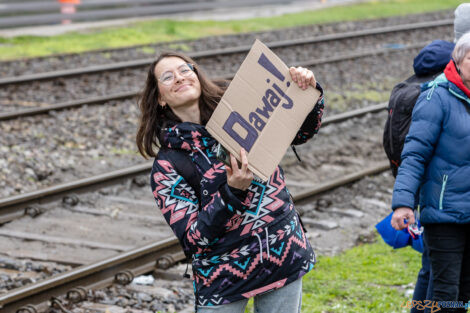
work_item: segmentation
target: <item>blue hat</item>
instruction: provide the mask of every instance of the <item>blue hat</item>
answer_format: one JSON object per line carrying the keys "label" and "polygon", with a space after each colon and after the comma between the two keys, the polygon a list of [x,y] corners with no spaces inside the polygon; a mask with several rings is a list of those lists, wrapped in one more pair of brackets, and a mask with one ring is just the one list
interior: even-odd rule
{"label": "blue hat", "polygon": [[414,59],[413,65],[416,76],[424,76],[433,75],[442,72],[451,59],[451,55],[455,45],[450,42],[442,40],[435,40],[421,50],[418,55]]}

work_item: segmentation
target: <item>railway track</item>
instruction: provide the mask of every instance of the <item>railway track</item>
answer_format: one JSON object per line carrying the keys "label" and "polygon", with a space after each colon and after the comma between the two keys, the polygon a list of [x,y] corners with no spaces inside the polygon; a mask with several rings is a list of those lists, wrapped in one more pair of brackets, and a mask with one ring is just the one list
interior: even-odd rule
{"label": "railway track", "polygon": [[[39,209],[35,209],[31,206],[39,202],[45,202],[54,201],[72,193],[87,192],[98,187],[104,187],[114,184],[118,184],[123,180],[135,177],[150,172],[153,162],[146,162],[148,163],[138,164],[122,169],[75,181],[62,184],[39,190],[0,199],[0,224],[8,222],[25,215],[33,215],[41,213]],[[325,118],[322,123],[322,127],[336,123],[340,123],[347,120],[383,111],[387,108],[388,103],[382,103]]]}
{"label": "railway track", "polygon": [[[323,215],[347,220],[347,224],[355,224],[370,231],[370,227],[377,218],[377,212],[385,212],[388,206],[383,202],[374,199],[389,196],[389,190],[376,190],[377,184],[368,181],[362,191],[370,189],[375,192],[366,197],[349,185],[342,187],[366,176],[381,173],[388,169],[388,164],[383,162],[383,155],[377,129],[381,129],[386,105],[382,103],[373,107],[325,119],[320,136],[316,138],[313,145],[301,147],[298,151],[307,163],[294,165],[292,155],[288,153],[282,164],[285,169],[286,177],[294,177],[288,183],[297,205],[303,214],[306,223],[313,232],[311,241],[320,236],[319,246],[337,237],[341,240],[341,236],[329,236],[330,232],[340,227],[332,220],[320,224]],[[117,238],[120,244],[102,243],[103,236],[96,229],[93,237],[101,239],[93,242],[85,237],[75,241],[65,238],[55,241],[59,244],[84,244],[89,249],[112,252],[107,258],[100,261],[85,262],[83,259],[72,262],[57,258],[56,262],[71,264],[77,267],[70,271],[0,295],[0,308],[6,312],[38,312],[52,307],[65,312],[75,306],[72,302],[86,300],[90,290],[116,283],[128,283],[136,276],[146,273],[156,272],[160,274],[173,264],[183,258],[174,240],[150,238],[155,242],[161,242],[129,250],[129,244],[123,243],[124,239]],[[132,200],[136,206],[150,205],[151,201],[144,200],[140,203],[135,199],[126,199],[127,187],[132,186],[146,187],[145,192],[149,194],[146,178],[137,175],[150,169],[150,164],[144,164],[131,171],[125,171],[126,178],[125,189],[117,186],[122,179],[117,172],[112,175],[104,175],[94,180],[83,180],[77,184],[71,183],[21,196],[5,198],[0,201],[0,218],[2,222],[13,221],[0,230],[0,236],[10,235],[18,240],[41,240],[47,244],[50,239],[60,237],[58,233],[48,236],[31,236],[26,230],[14,229],[18,224],[13,225],[19,217],[26,217],[30,223],[34,216],[43,217],[49,208],[54,207],[53,201],[60,202],[71,212],[87,215],[110,217],[122,216],[126,219],[130,219],[142,221],[144,215],[154,232],[166,225],[146,212],[138,217],[131,209],[123,213],[89,208],[87,206],[98,198],[84,199],[80,194],[99,189],[99,196],[110,197],[124,196],[120,199],[128,204]],[[355,210],[348,207],[355,202],[344,198],[330,203],[327,197],[346,194],[352,190],[355,199],[361,199]],[[361,205],[380,206],[379,210],[360,210]],[[372,126],[376,129],[361,132],[362,125]],[[89,216],[81,220],[85,227],[88,221],[91,226],[91,220]],[[323,199],[322,195],[336,189]],[[378,197],[379,192],[388,195]],[[349,172],[345,173],[343,168],[349,168]],[[319,250],[327,252],[327,247]],[[116,202],[110,202],[105,205],[112,205]],[[119,221],[113,220],[120,227]],[[384,184],[385,189],[391,186]],[[58,220],[66,220],[63,216]],[[70,227],[69,223],[62,227]],[[35,256],[39,261],[41,256]],[[138,193],[133,196],[139,197]]]}
{"label": "railway track", "polygon": [[[137,248],[90,265],[81,266],[70,271],[22,288],[17,289],[0,296],[0,307],[7,312],[37,312],[50,305],[63,305],[63,301],[55,298],[65,295],[66,300],[73,302],[85,301],[88,289],[102,288],[114,283],[129,284],[135,276],[153,272],[159,269],[164,271],[176,263],[185,259],[176,239],[168,239],[163,241]],[[389,169],[388,162],[383,162],[375,166],[371,167],[322,184],[316,187],[308,189],[293,195],[295,203],[304,202],[314,196],[333,190],[372,175],[376,175]],[[315,222],[310,218],[305,218],[307,225],[314,226]],[[347,210],[343,214],[348,215]]]}
{"label": "railway track", "polygon": [[[107,96],[95,97],[87,99],[72,101],[46,106],[21,110],[14,112],[6,112],[0,113],[0,120],[7,120],[42,114],[46,114],[52,111],[76,108],[87,105],[103,104],[112,101],[119,101],[133,99],[139,95],[140,91],[133,91],[124,93],[112,94]],[[399,53],[405,50],[412,50],[424,47],[426,43],[421,42],[396,49],[388,49],[390,48],[378,49],[348,54],[328,58],[309,60],[292,64],[294,66],[300,66],[310,68],[321,65],[341,62],[389,53]],[[234,74],[230,74],[225,76],[216,78],[230,80],[233,78]]]}
{"label": "railway track", "polygon": [[[5,312],[42,312],[51,306],[58,310],[69,310],[75,306],[80,305],[82,300],[89,300],[90,289],[100,288],[121,283],[129,283],[133,277],[146,273],[160,273],[173,264],[183,258],[174,240],[168,239],[162,243],[151,244],[115,255],[98,262],[87,263],[72,270],[30,285],[13,290],[0,296],[0,304]],[[296,186],[303,190],[293,192],[295,200],[304,212],[306,223],[316,236],[323,231],[327,232],[338,226],[333,223],[318,223],[322,220],[311,216],[312,210],[308,208],[310,202],[309,198],[357,180],[364,176],[382,172],[388,169],[388,164],[383,162],[376,162],[377,165],[342,177],[327,183],[318,184],[313,188],[305,189],[305,183]],[[351,116],[355,117],[372,115],[370,112],[383,112],[385,104],[380,105],[348,115],[334,116],[324,121],[323,128],[326,129],[330,126],[342,122],[349,124]],[[366,219],[359,210],[339,210],[335,208],[334,214],[347,218],[349,224],[356,213],[355,220],[359,220],[363,223]],[[35,208],[32,202],[40,202],[44,206],[48,206],[46,199],[37,195],[35,200],[30,194],[23,204],[29,203],[31,209]],[[73,201],[73,197],[65,197],[65,203]],[[12,235],[12,230],[3,230],[3,234],[9,233]],[[78,190],[70,191],[66,193],[78,194]],[[14,201],[10,200],[3,203],[11,205]],[[95,242],[95,249],[99,246],[100,242]],[[104,181],[94,181],[100,185]],[[360,124],[368,124],[364,121],[359,121]],[[291,184],[295,185],[298,181],[294,180]],[[119,252],[119,247],[110,247],[115,249]],[[286,169],[286,177],[289,172],[289,168]],[[62,198],[65,194],[55,196]],[[305,151],[299,150],[302,156]],[[336,133],[334,129],[329,133]],[[46,242],[50,238],[43,238]],[[85,214],[85,209],[80,211]],[[344,128],[350,128],[346,124]],[[105,248],[102,244],[100,248]],[[24,235],[20,234],[18,238]],[[93,188],[97,188],[95,184]]]}
{"label": "railway track", "polygon": [[[435,28],[446,28],[447,34],[450,34],[453,23],[452,19],[438,21],[426,22],[392,26],[356,31],[306,38],[279,41],[267,43],[268,47],[275,50],[290,48],[298,46],[327,44],[336,41],[348,41],[353,40],[358,41],[359,38],[378,36],[389,36],[394,33],[408,33],[413,31],[417,31],[421,32]],[[129,69],[147,67],[155,58],[145,58],[147,59],[136,60],[111,64],[91,66],[89,67],[25,75],[21,75],[13,77],[5,77],[0,79],[0,86],[15,84],[21,84],[44,80],[52,80],[67,77],[74,77],[84,75]],[[211,60],[218,57],[245,54],[249,51],[251,45],[240,46],[208,51],[191,52],[187,54],[196,60],[205,59]]]}
{"label": "railway track", "polygon": [[[126,100],[122,101],[113,101],[105,106],[90,106],[64,111],[52,111],[47,115],[40,115],[0,122],[0,128],[5,133],[0,142],[7,150],[0,148],[0,154],[4,161],[0,161],[0,166],[6,167],[10,171],[0,168],[0,187],[4,181],[3,197],[33,190],[94,175],[134,164],[142,160],[135,152],[134,135],[138,113],[134,101]],[[313,69],[327,92],[328,102],[327,115],[351,109],[360,108],[385,99],[380,93],[388,93],[397,79],[392,77],[405,77],[409,72],[409,61],[415,54],[419,48],[392,53],[317,66]],[[385,78],[381,72],[383,64],[394,64],[388,70]],[[31,184],[26,185],[22,182],[26,179],[31,180]],[[370,91],[373,97],[368,100]],[[379,99],[373,95],[378,92]]]}
{"label": "railway track", "polygon": [[248,33],[243,33],[219,36],[210,35],[196,40],[182,40],[167,42],[152,43],[114,48],[106,48],[77,53],[52,54],[52,55],[0,61],[0,77],[8,77],[52,71],[88,67],[94,65],[100,65],[151,58],[162,51],[173,50],[185,51],[186,53],[222,49],[236,45],[250,45],[257,38],[264,42],[273,42],[304,38],[308,38],[314,36],[357,31],[391,26],[434,21],[440,21],[453,18],[453,10],[401,16],[378,19],[372,19],[353,22],[345,22],[307,25],[303,26]]}
{"label": "railway track", "polygon": [[[27,112],[19,118],[13,119],[14,115],[6,116],[0,127],[5,134],[0,141],[0,179],[1,195],[6,196],[49,186],[62,182],[74,180],[134,164],[141,159],[136,154],[132,135],[135,131],[138,114],[133,96],[136,91],[126,93],[122,89],[135,85],[137,80],[129,82],[129,77],[118,78],[109,88],[103,84],[98,88],[108,90],[106,94],[113,95],[113,88],[120,91],[115,99],[107,102],[105,106],[91,105],[90,101],[81,99],[69,101],[64,107],[76,107],[72,110],[58,111],[50,111],[48,106],[28,109],[34,112]],[[409,63],[421,46],[417,44],[406,48],[398,49],[381,48],[373,49],[369,53],[357,52],[315,60],[304,60],[296,64],[307,66],[314,61],[312,67],[328,94],[328,114],[362,107],[386,99],[381,94],[387,93],[400,77],[406,77],[410,69]],[[11,90],[10,95],[27,98],[29,93],[32,98],[47,91],[38,90],[35,82],[30,86],[24,85],[10,86],[4,90]],[[98,86],[107,79],[96,76],[85,84],[74,88],[68,81],[47,82],[54,88],[65,90],[71,94],[77,89],[91,85]],[[38,108],[48,115],[31,116]],[[379,95],[367,100],[371,90]],[[107,97],[102,97],[95,102],[108,101]],[[27,179],[33,183],[27,186],[22,182]],[[383,68],[384,64],[388,65],[384,77]],[[211,75],[218,71],[212,67]]]}
{"label": "railway track", "polygon": [[[45,261],[53,261],[62,264],[71,264],[79,267],[46,280],[14,290],[0,296],[0,304],[6,312],[34,312],[39,311],[51,304],[59,307],[75,299],[82,299],[87,293],[77,286],[87,288],[96,288],[108,285],[115,281],[130,281],[133,277],[169,266],[183,257],[172,241],[167,239],[154,237],[153,242],[164,240],[165,252],[161,253],[159,244],[152,244],[130,251],[126,244],[119,241],[113,244],[89,239],[91,235],[85,235],[78,240],[60,236],[61,232],[71,230],[72,223],[67,223],[57,231],[48,234],[36,235],[43,229],[57,228],[54,219],[62,222],[73,217],[65,214],[57,219],[57,214],[46,215],[48,211],[58,206],[53,201],[61,203],[56,211],[86,215],[73,223],[105,226],[106,219],[98,219],[103,216],[109,219],[114,213],[100,209],[90,209],[86,205],[100,203],[98,196],[87,200],[81,193],[92,193],[109,198],[118,198],[128,204],[116,215],[125,219],[144,220],[153,232],[172,236],[165,222],[152,217],[155,205],[151,198],[145,197],[150,195],[147,184],[147,178],[140,176],[140,181],[133,176],[148,171],[151,165],[147,164],[140,167],[87,180],[55,187],[50,189],[1,200],[0,211],[3,222],[26,215],[26,225],[22,226],[21,220],[17,223],[11,222],[0,229],[0,237],[16,239],[12,244],[4,246],[6,250],[15,252],[11,245],[23,247],[22,250],[32,252],[24,257]],[[388,168],[381,155],[369,156],[370,160],[362,163],[348,155],[345,159],[354,160],[352,164],[345,163],[340,158],[332,158],[329,154],[338,155],[335,150],[324,151],[323,156],[311,151],[311,146],[299,146],[298,152],[308,163],[303,165],[292,162],[293,156],[286,155],[283,165],[287,178],[290,174],[293,179],[287,181],[297,203],[302,206],[305,199],[360,179],[366,175],[382,172]],[[316,141],[313,146],[317,148],[329,149],[325,143],[332,143],[332,138],[347,137],[342,132],[349,128],[352,120],[364,124],[371,124],[370,119],[380,124],[383,118],[385,103],[367,108],[330,117],[324,120],[323,127],[326,133],[323,142]],[[109,254],[108,259],[98,262],[78,257],[77,252],[65,249],[64,245],[82,245],[86,247],[80,254],[88,254],[93,249],[99,251],[93,255],[95,260]],[[53,254],[44,257],[44,247],[36,248],[26,245],[20,240],[40,241],[50,245],[55,242],[61,247]],[[330,229],[336,226],[331,223],[321,223],[306,213],[306,223],[314,229]],[[37,214],[43,221],[53,219],[47,226],[40,228],[36,222],[35,231],[31,234],[26,231],[37,217],[32,219]],[[317,160],[330,159],[329,167],[315,166],[309,167],[313,162],[312,157]],[[349,138],[345,138],[346,142],[354,146],[362,146],[366,151],[370,150],[370,146],[356,142]],[[118,184],[143,186],[140,193],[134,187],[128,192]],[[125,229],[119,219],[112,218],[112,223],[117,225],[117,229]],[[139,207],[140,214],[136,214],[128,206],[130,202]],[[51,300],[51,296],[68,295],[66,300]],[[372,149],[377,151],[377,146],[381,149],[380,140],[374,139]],[[344,166],[359,170],[354,173],[344,173]],[[93,238],[104,238],[98,230],[93,230]],[[296,178],[296,171],[302,171],[308,178]],[[312,170],[316,170],[321,177],[316,180],[312,177]],[[126,228],[142,228],[142,226],[130,223]],[[338,165],[343,168],[343,174],[333,168]],[[71,254],[68,260],[63,258],[63,254]],[[367,166],[372,166],[364,171],[360,169]],[[134,198],[124,198],[132,193]],[[340,129],[328,129],[340,125]],[[357,155],[366,153],[355,151]],[[328,178],[329,182],[324,182],[324,177]],[[338,149],[348,150],[347,146]],[[343,212],[347,216],[351,211]],[[58,252],[62,251],[62,259]],[[128,181],[123,183],[123,177]],[[95,218],[97,223],[91,223]],[[42,258],[38,250],[43,253]]]}

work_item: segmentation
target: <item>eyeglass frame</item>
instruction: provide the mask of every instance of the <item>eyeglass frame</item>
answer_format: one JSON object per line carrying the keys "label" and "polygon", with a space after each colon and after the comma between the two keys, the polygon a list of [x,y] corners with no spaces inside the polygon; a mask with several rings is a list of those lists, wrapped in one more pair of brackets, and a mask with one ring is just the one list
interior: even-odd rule
{"label": "eyeglass frame", "polygon": [[[192,73],[196,74],[196,70],[194,64],[190,63],[184,63],[182,64],[176,68],[176,71],[183,77],[189,77]],[[175,70],[170,70],[172,71],[167,71],[161,74],[159,78],[157,78],[158,81],[164,85],[168,86],[172,84],[174,81],[176,76],[175,74]],[[162,80],[163,75],[167,74],[165,73],[171,73],[172,75],[172,79],[166,83],[163,81]],[[180,72],[180,68],[185,65],[190,69],[189,73],[186,75]]]}

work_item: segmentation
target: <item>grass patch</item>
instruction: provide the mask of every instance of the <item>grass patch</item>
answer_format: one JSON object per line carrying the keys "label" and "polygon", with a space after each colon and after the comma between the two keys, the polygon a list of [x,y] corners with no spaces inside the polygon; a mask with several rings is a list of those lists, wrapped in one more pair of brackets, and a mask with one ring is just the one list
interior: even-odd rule
{"label": "grass patch", "polygon": [[141,52],[145,53],[146,54],[155,54],[156,51],[155,50],[153,47],[143,46],[145,47],[140,48]]}
{"label": "grass patch", "polygon": [[50,37],[21,36],[13,38],[0,38],[0,60],[12,59],[16,58],[41,56],[64,53],[81,52],[98,49],[119,47],[187,39],[196,39],[206,36],[230,34],[244,32],[259,31],[312,24],[368,19],[427,12],[454,8],[465,1],[449,0],[377,0],[364,3],[327,8],[321,10],[298,13],[266,18],[253,18],[244,20],[226,21],[189,21],[159,20],[135,23],[127,27],[117,27],[85,32],[84,33],[76,32]]}
{"label": "grass patch", "polygon": [[302,312],[321,313],[328,313],[333,312],[338,313],[389,312],[405,312],[409,310],[400,306],[409,299],[405,299],[404,286],[415,282],[420,266],[421,255],[410,248],[394,250],[379,238],[377,243],[358,246],[340,255],[332,257],[320,257],[316,269],[305,276],[303,282],[303,299]]}
{"label": "grass patch", "polygon": [[[388,77],[384,77],[382,81],[378,82],[376,81],[372,81],[359,85],[353,85],[352,88],[339,90],[333,86],[330,88],[326,88],[328,91],[325,96],[328,102],[328,110],[340,112],[344,112],[351,109],[351,105],[357,106],[358,103],[377,103],[388,102],[390,97],[390,93],[393,88],[400,80],[395,79],[391,79]],[[409,75],[413,75],[411,71]]]}
{"label": "grass patch", "polygon": [[[328,110],[332,110],[340,112],[344,112],[350,109],[350,103],[361,103],[365,102],[370,103],[377,103],[388,102],[390,95],[390,91],[377,91],[364,89],[364,91],[347,91],[339,93],[335,92],[328,92],[326,96],[328,101]],[[393,88],[393,84],[390,89]]]}

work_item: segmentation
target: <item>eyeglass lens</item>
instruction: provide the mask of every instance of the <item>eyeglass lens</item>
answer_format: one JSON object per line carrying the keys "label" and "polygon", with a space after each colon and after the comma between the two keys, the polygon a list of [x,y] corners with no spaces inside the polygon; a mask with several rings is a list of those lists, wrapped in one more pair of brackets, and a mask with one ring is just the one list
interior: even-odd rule
{"label": "eyeglass lens", "polygon": [[[185,63],[177,68],[178,73],[182,76],[186,77],[192,74],[194,69],[192,65],[193,64]],[[175,75],[173,71],[167,71],[161,75],[160,80],[161,83],[167,85],[172,83],[175,77]]]}

